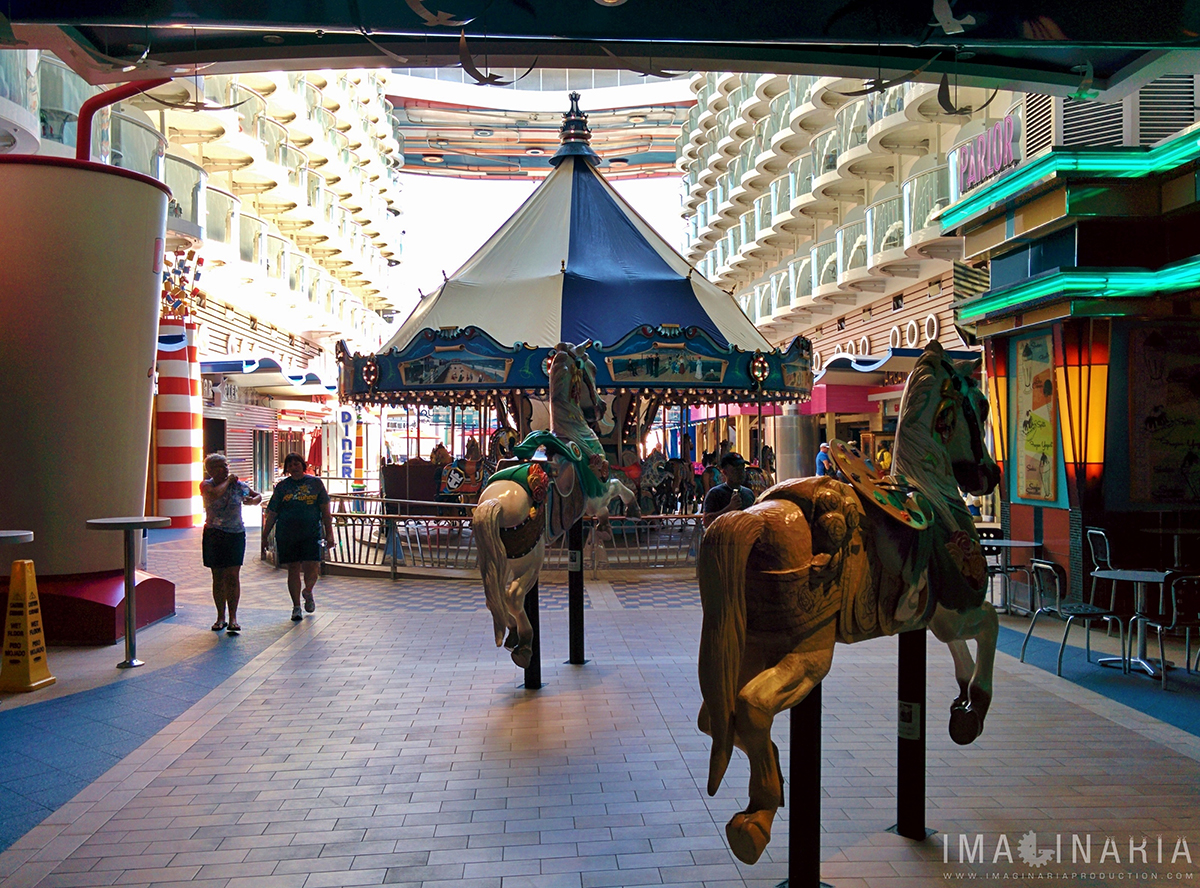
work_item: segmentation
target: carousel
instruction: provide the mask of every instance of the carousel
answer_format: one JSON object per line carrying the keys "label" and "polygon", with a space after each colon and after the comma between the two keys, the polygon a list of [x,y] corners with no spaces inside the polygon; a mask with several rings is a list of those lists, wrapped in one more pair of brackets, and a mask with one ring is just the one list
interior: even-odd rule
{"label": "carousel", "polygon": [[[429,460],[419,457],[384,472],[385,496],[401,499],[453,498],[472,502],[500,461],[535,430],[549,427],[550,361],[560,343],[584,346],[593,365],[600,420],[595,426],[608,471],[622,473],[645,511],[685,510],[697,503],[699,465],[688,432],[689,407],[729,404],[759,406],[807,400],[812,388],[811,343],[799,337],[785,350],[773,349],[729,295],[702,276],[638,215],[597,171],[602,160],[591,147],[587,119],[574,92],[560,131],[561,147],[550,162],[554,169],[512,217],[439,289],[424,297],[390,341],[376,354],[351,354],[343,342],[338,346],[340,401],[405,410],[408,415],[440,409],[464,425],[461,455],[435,445]],[[674,454],[644,449],[647,436],[660,428],[665,445],[668,417],[674,409]],[[755,467],[767,453],[743,454]]]}

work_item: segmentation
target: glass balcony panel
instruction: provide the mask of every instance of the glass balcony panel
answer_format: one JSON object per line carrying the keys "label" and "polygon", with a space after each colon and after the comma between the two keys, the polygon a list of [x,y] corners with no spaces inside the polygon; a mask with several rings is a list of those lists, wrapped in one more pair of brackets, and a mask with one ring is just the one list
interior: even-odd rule
{"label": "glass balcony panel", "polygon": [[770,205],[770,212],[773,217],[788,210],[790,203],[790,177],[786,174],[771,182],[769,195]]}
{"label": "glass balcony panel", "polygon": [[291,145],[285,143],[281,147],[280,162],[288,171],[288,184],[294,187],[300,187],[307,167],[307,157],[304,152]]}
{"label": "glass balcony panel", "polygon": [[817,244],[811,250],[811,258],[814,288],[837,283],[837,242],[835,237]]}
{"label": "glass balcony panel", "polygon": [[790,91],[784,91],[772,99],[767,132],[768,140],[772,139],[781,131],[787,127],[792,106],[792,96]]}
{"label": "glass balcony panel", "polygon": [[110,145],[109,163],[114,166],[141,173],[161,181],[164,175],[163,167],[167,144],[167,140],[147,123],[115,111],[111,116]]}
{"label": "glass balcony panel", "polygon": [[872,204],[866,211],[866,222],[868,237],[868,252],[872,256],[903,246],[904,227],[903,222],[903,201],[900,195]]}
{"label": "glass balcony panel", "polygon": [[914,176],[905,182],[902,187],[904,210],[904,229],[906,237],[917,231],[937,225],[936,214],[950,204],[950,182],[948,166],[941,166]]}
{"label": "glass balcony panel", "polygon": [[267,161],[278,164],[282,162],[282,151],[287,142],[287,130],[278,122],[264,116],[259,118],[256,122],[259,140],[263,143]]}
{"label": "glass balcony panel", "polygon": [[792,260],[789,270],[793,295],[793,302],[797,302],[801,299],[811,296],[813,290],[811,269],[812,265],[811,254]]}
{"label": "glass balcony panel", "polygon": [[240,218],[239,233],[239,255],[242,261],[266,267],[266,254],[265,241],[267,230],[266,222],[255,217],[243,213]]}
{"label": "glass balcony panel", "polygon": [[866,135],[869,124],[867,115],[868,103],[865,98],[854,101],[838,110],[835,117],[839,143],[838,152],[843,153],[866,144]]}
{"label": "glass balcony panel", "polygon": [[817,78],[809,75],[794,75],[789,78],[789,94],[791,98],[791,105],[793,109],[807,103],[811,100],[811,92]]}
{"label": "glass balcony panel", "polygon": [[906,85],[901,84],[889,88],[881,92],[873,93],[867,97],[868,107],[868,124],[873,125],[884,118],[901,112],[903,108]]}
{"label": "glass balcony panel", "polygon": [[283,262],[286,272],[286,277],[289,289],[293,292],[302,292],[304,288],[304,271],[302,254],[288,245]]}
{"label": "glass balcony panel", "polygon": [[207,175],[203,168],[189,161],[168,154],[164,160],[164,181],[172,193],[169,212],[175,217],[183,219],[202,228],[205,224],[203,212]]}
{"label": "glass balcony panel", "polygon": [[266,240],[266,268],[268,277],[275,280],[285,280],[288,274],[287,261],[289,255],[287,249],[288,244],[286,240],[278,235],[268,234]]}
{"label": "glass balcony panel", "polygon": [[235,82],[229,86],[230,103],[236,103],[235,110],[238,116],[240,131],[253,136],[258,133],[257,122],[266,115],[266,100],[253,91]]}
{"label": "glass balcony panel", "polygon": [[[78,113],[84,101],[98,91],[56,58],[44,53],[40,57],[38,70],[39,92],[40,96],[38,113],[40,117],[42,139],[52,141],[71,147],[76,146],[77,132],[76,128]],[[2,57],[8,53],[0,53]]]}
{"label": "glass balcony panel", "polygon": [[775,293],[774,306],[774,312],[790,306],[792,301],[792,293],[790,272],[786,269],[772,274],[772,284]]}
{"label": "glass balcony panel", "polygon": [[789,166],[789,182],[793,200],[811,193],[814,174],[813,154],[807,153],[795,159]]}
{"label": "glass balcony panel", "polygon": [[223,106],[231,103],[231,88],[234,82],[232,75],[205,75],[202,79],[202,87],[204,99],[207,104]]}
{"label": "glass balcony panel", "polygon": [[757,222],[756,227],[756,237],[759,232],[770,231],[773,206],[772,195],[768,192],[755,200],[755,214]]}
{"label": "glass balcony panel", "polygon": [[[836,170],[839,150],[839,130],[835,128],[824,131],[814,138],[812,155],[813,161],[813,177],[816,178]],[[811,184],[808,190],[811,191]]]}
{"label": "glass balcony panel", "polygon": [[757,286],[758,320],[766,320],[774,311],[773,286],[771,281]]}
{"label": "glass balcony panel", "polygon": [[237,233],[240,204],[240,200],[221,190],[209,187],[205,191],[206,212],[205,217],[206,241],[232,245]]}
{"label": "glass balcony panel", "polygon": [[867,244],[866,225],[865,221],[858,221],[841,227],[837,230],[836,237],[838,245],[838,275],[844,275],[849,271],[866,267],[868,257],[867,252]]}

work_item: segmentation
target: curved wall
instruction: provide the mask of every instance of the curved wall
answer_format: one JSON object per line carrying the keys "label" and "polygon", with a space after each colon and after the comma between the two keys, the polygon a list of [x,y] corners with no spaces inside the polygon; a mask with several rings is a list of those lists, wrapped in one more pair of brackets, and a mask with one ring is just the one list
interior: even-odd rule
{"label": "curved wall", "polygon": [[5,157],[0,170],[0,528],[34,530],[34,544],[6,548],[0,558],[33,558],[39,575],[74,574],[122,568],[122,534],[87,530],[85,520],[93,517],[142,515],[144,510],[167,192],[151,180],[92,164]]}

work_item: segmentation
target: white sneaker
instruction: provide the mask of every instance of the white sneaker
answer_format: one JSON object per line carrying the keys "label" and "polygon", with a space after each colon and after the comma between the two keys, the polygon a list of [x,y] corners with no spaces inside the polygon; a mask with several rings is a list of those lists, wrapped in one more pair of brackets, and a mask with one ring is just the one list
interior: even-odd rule
{"label": "white sneaker", "polygon": [[301,621],[303,618],[301,608],[297,606],[292,609],[291,618],[294,621]]}

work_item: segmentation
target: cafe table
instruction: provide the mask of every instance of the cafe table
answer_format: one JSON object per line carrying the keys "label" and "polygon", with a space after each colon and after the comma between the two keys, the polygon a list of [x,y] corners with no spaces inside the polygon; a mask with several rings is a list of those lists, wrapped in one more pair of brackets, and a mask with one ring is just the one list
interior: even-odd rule
{"label": "cafe table", "polygon": [[[1096,578],[1133,583],[1135,590],[1135,612],[1140,613],[1146,612],[1146,586],[1155,584],[1161,586],[1170,572],[1165,571],[1144,569],[1102,569],[1093,571],[1091,575]],[[1147,644],[1144,620],[1137,620],[1137,657],[1132,656],[1132,641],[1129,662],[1130,669],[1135,665],[1152,677],[1159,677],[1158,668],[1170,668],[1171,663],[1147,658]],[[1122,658],[1107,657],[1097,661],[1102,665],[1124,667]]]}
{"label": "cafe table", "polygon": [[[982,547],[992,547],[1000,550],[1001,563],[999,572],[1002,582],[1002,593],[1000,603],[995,610],[1000,613],[1011,613],[1014,606],[1010,601],[1009,590],[1009,574],[1015,570],[1027,570],[1023,567],[1014,569],[1011,565],[1011,551],[1018,549],[1028,549],[1039,550],[1042,543],[1024,540],[1004,539],[988,539],[979,541]],[[1039,553],[1034,551],[1035,556]]]}
{"label": "cafe table", "polygon": [[145,529],[170,527],[169,517],[142,516],[87,519],[87,527],[92,530],[121,530],[124,534],[125,645],[125,659],[117,664],[117,668],[126,669],[145,665],[136,656],[136,587],[135,578],[136,556],[136,533]]}

